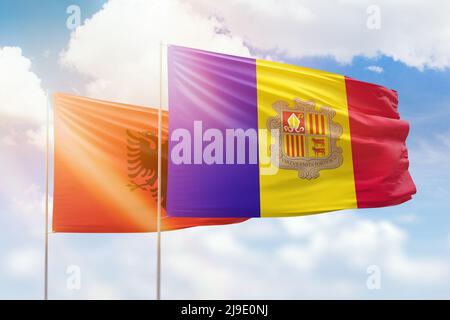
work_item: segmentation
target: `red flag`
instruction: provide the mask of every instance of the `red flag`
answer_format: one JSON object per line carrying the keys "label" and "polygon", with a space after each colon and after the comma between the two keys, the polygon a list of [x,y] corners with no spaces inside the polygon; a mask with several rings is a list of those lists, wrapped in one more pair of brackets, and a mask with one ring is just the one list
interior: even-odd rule
{"label": "red flag", "polygon": [[[154,109],[96,100],[64,94],[55,94],[54,99],[54,134],[55,138],[54,153],[54,178],[53,231],[58,232],[93,233],[147,232],[156,231],[157,188],[158,110]],[[165,231],[198,226],[230,224],[244,221],[247,219],[193,218],[168,218],[165,211],[167,178],[167,166],[168,114],[163,110],[162,125],[162,208],[161,230]]]}

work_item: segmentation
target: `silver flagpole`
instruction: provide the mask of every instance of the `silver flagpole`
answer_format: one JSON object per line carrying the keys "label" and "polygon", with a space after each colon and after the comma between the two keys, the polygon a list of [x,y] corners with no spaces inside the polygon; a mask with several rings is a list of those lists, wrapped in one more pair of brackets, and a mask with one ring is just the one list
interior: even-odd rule
{"label": "silver flagpole", "polygon": [[160,46],[160,97],[158,113],[158,182],[157,205],[157,251],[156,286],[156,300],[161,300],[161,198],[162,192],[161,188],[162,170],[162,128],[162,114],[163,92],[163,44],[161,41]]}
{"label": "silver flagpole", "polygon": [[50,96],[47,90],[47,97],[46,120],[46,137],[45,160],[45,233],[45,237],[44,272],[44,300],[48,300],[48,216],[49,200],[48,202],[49,194],[49,136],[49,132],[50,100]]}

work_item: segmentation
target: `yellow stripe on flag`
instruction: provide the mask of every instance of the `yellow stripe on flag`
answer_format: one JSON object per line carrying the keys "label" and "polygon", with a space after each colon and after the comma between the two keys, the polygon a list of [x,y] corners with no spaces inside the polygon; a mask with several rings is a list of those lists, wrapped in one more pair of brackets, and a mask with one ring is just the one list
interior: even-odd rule
{"label": "yellow stripe on flag", "polygon": [[[309,180],[299,178],[297,170],[279,169],[275,175],[260,175],[260,205],[262,217],[269,217],[290,216],[315,213],[357,207],[355,189],[348,114],[345,80],[343,76],[326,72],[266,61],[257,60],[256,64],[257,74],[258,124],[259,129],[267,129],[267,119],[278,115],[271,105],[280,100],[287,101],[292,107],[295,97],[305,101],[314,101],[317,106],[327,106],[332,108],[337,112],[332,121],[339,123],[343,129],[343,134],[337,142],[337,146],[343,149],[343,164],[335,169],[321,170],[318,178]],[[306,130],[309,135],[309,125],[313,125],[315,133],[315,118],[313,114],[313,124],[308,123]],[[260,163],[260,172],[263,172],[267,165]],[[260,159],[262,154],[267,154],[267,150],[260,149]],[[267,145],[270,145],[270,135],[267,135]],[[321,128],[320,117],[319,120],[319,129]],[[265,136],[261,133],[260,140]]]}

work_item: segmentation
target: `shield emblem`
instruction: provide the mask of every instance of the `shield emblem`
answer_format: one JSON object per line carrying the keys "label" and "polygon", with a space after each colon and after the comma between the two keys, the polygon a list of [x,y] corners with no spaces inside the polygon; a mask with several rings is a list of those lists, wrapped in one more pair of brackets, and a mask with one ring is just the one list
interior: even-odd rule
{"label": "shield emblem", "polygon": [[294,106],[290,106],[286,101],[278,101],[273,104],[273,108],[277,111],[278,115],[268,119],[267,126],[269,130],[279,130],[279,150],[278,154],[272,146],[271,151],[271,155],[272,161],[279,164],[280,169],[298,170],[300,178],[313,179],[319,177],[319,171],[323,169],[331,169],[339,167],[342,163],[342,150],[336,143],[342,134],[342,126],[332,120],[336,113],[333,109],[326,107],[316,107],[314,102],[308,102],[295,99]]}
{"label": "shield emblem", "polygon": [[286,157],[293,158],[323,158],[328,156],[330,152],[329,119],[326,113],[322,112],[300,112],[289,110],[282,110],[282,140],[283,142],[282,151]]}

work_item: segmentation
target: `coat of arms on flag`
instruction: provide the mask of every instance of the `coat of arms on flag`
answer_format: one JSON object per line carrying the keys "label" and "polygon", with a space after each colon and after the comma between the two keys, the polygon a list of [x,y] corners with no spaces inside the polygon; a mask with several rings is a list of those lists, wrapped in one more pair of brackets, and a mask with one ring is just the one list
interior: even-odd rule
{"label": "coat of arms on flag", "polygon": [[[139,190],[146,191],[150,190],[152,196],[156,201],[158,188],[157,186],[158,146],[158,136],[149,131],[135,131],[128,129],[126,130],[127,138],[128,174],[129,182],[127,185],[131,191]],[[162,178],[161,182],[162,192],[162,204],[165,209],[166,203],[167,175],[167,157],[168,143],[166,140],[162,145],[163,160],[162,163]]]}
{"label": "coat of arms on flag", "polygon": [[332,121],[336,113],[332,108],[323,106],[317,107],[313,101],[303,101],[296,98],[292,108],[286,101],[277,101],[272,106],[274,110],[278,113],[277,116],[269,118],[267,122],[267,126],[269,130],[278,130],[279,134],[278,145],[271,145],[271,158],[273,163],[278,163],[280,169],[294,170],[298,170],[298,176],[303,179],[314,179],[319,177],[319,171],[326,169],[333,169],[341,166],[343,159],[342,152],[342,148],[337,146],[337,142],[341,136],[343,131],[342,127],[339,123]]}

